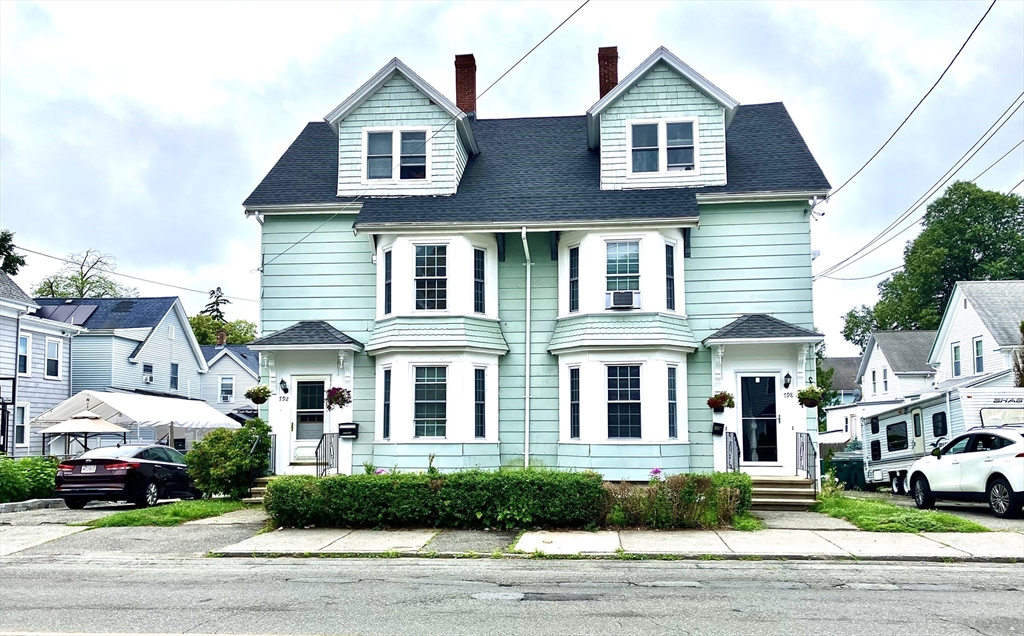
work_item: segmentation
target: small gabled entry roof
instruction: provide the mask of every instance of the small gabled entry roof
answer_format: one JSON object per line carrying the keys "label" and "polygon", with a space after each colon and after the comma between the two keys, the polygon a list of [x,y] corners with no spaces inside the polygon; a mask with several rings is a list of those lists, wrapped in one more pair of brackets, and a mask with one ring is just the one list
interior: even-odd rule
{"label": "small gabled entry roof", "polygon": [[600,144],[600,114],[643,78],[657,63],[663,62],[712,99],[722,105],[725,110],[725,124],[727,129],[739,102],[730,96],[676,56],[663,46],[661,46],[587,111],[588,131],[588,143],[590,148],[597,148]]}
{"label": "small gabled entry roof", "polygon": [[786,322],[766,314],[745,314],[723,327],[703,341],[706,346],[728,344],[744,344],[762,342],[767,344],[782,343],[792,343],[796,344],[821,342],[824,338],[823,334]]}
{"label": "small gabled entry roof", "polygon": [[467,115],[445,96],[420,77],[396,57],[387,64],[355,92],[324,117],[324,121],[328,123],[337,131],[338,123],[350,114],[378,90],[396,74],[400,74],[433,102],[451,115],[455,123],[456,129],[471,154],[478,154],[479,150]]}
{"label": "small gabled entry roof", "polygon": [[303,350],[344,349],[358,351],[363,350],[363,345],[324,321],[300,321],[289,327],[257,340],[248,345],[249,349],[259,351],[288,350]]}

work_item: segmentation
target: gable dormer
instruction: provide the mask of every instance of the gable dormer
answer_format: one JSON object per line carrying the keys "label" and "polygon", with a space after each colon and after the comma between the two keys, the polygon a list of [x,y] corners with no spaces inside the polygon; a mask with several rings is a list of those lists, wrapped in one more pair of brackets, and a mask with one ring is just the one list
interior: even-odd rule
{"label": "gable dormer", "polygon": [[338,196],[439,195],[454,195],[469,156],[479,151],[466,113],[395,57],[366,83],[324,118],[338,134]]}
{"label": "gable dormer", "polygon": [[599,57],[602,92],[608,91],[588,112],[588,144],[592,149],[601,148],[601,188],[605,190],[644,188],[717,186],[726,185],[726,159],[725,134],[738,103],[662,46],[619,83],[609,81],[608,56]]}

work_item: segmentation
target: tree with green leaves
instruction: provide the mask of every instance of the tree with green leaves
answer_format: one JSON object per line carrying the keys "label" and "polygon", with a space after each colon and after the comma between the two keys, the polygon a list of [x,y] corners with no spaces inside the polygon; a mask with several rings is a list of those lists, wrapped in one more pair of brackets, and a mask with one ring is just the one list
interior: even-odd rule
{"label": "tree with green leaves", "polygon": [[45,278],[33,288],[33,294],[37,297],[60,298],[113,298],[138,297],[138,290],[118,283],[110,276],[116,270],[116,259],[111,255],[90,248],[82,252],[68,254],[66,258],[67,262],[57,273]]}
{"label": "tree with green leaves", "polygon": [[1024,387],[1024,321],[1020,323],[1021,341],[1020,346],[1013,352],[1013,369],[1016,387]]}
{"label": "tree with green leaves", "polygon": [[0,270],[12,276],[17,274],[19,270],[26,262],[24,257],[14,251],[14,233],[6,228],[0,231]]}
{"label": "tree with green leaves", "polygon": [[817,348],[815,361],[816,365],[816,386],[822,390],[823,394],[820,402],[817,407],[818,428],[819,432],[827,432],[827,414],[825,407],[832,406],[839,403],[839,392],[832,387],[832,380],[835,368],[831,367],[826,368],[822,365],[826,358],[825,350],[826,348],[824,342]]}
{"label": "tree with green leaves", "polygon": [[227,334],[226,344],[246,344],[255,340],[257,333],[257,326],[252,322],[242,319],[229,322],[219,321],[209,315],[201,314],[189,317],[189,322],[199,345],[217,345],[217,332],[223,329]]}
{"label": "tree with green leaves", "polygon": [[231,304],[231,301],[225,297],[219,285],[214,290],[210,290],[209,295],[210,301],[200,313],[200,315],[208,316],[222,323],[226,323],[227,321],[222,309],[224,305]]}
{"label": "tree with green leaves", "polygon": [[929,204],[923,220],[924,230],[904,248],[904,268],[878,284],[880,296],[875,306],[853,309],[845,315],[844,338],[864,348],[871,332],[881,330],[936,330],[957,281],[1016,280],[1024,278],[1024,198],[1018,195],[984,190],[970,182],[958,181],[949,186],[943,195]]}

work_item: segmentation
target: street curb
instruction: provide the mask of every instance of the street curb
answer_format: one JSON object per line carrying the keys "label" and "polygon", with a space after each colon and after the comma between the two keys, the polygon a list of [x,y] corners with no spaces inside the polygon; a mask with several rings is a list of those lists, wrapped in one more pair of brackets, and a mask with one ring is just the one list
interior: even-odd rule
{"label": "street curb", "polygon": [[6,513],[30,511],[32,510],[56,508],[66,508],[64,499],[34,499],[25,501],[5,503],[0,504],[0,514]]}
{"label": "street curb", "polygon": [[490,553],[444,552],[269,552],[208,552],[207,558],[312,558],[323,559],[346,558],[382,559],[417,558],[423,559],[526,560],[592,560],[615,561],[693,561],[697,562],[738,561],[752,562],[763,561],[783,562],[788,561],[823,561],[857,563],[874,562],[924,562],[947,563],[1021,563],[1024,559],[1009,557],[960,557],[883,555],[860,557],[835,555],[725,554],[679,553],[604,553],[564,554],[502,553],[499,558]]}

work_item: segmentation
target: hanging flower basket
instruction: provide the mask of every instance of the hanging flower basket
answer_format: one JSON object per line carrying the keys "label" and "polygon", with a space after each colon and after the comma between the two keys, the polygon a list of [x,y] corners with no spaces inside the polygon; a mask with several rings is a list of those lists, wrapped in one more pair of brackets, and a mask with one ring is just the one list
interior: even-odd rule
{"label": "hanging flower basket", "polygon": [[334,407],[342,408],[351,403],[351,393],[348,389],[341,387],[332,387],[326,391],[325,398],[326,410],[331,411]]}
{"label": "hanging flower basket", "polygon": [[797,391],[797,398],[799,403],[806,408],[816,408],[821,402],[823,397],[824,391],[813,383]]}
{"label": "hanging flower basket", "polygon": [[269,387],[265,385],[256,385],[249,388],[244,394],[246,398],[255,404],[260,405],[266,403],[272,393]]}
{"label": "hanging flower basket", "polygon": [[715,413],[723,413],[725,408],[734,408],[735,406],[734,396],[730,393],[725,391],[720,391],[710,397],[707,401],[708,406],[713,409]]}

